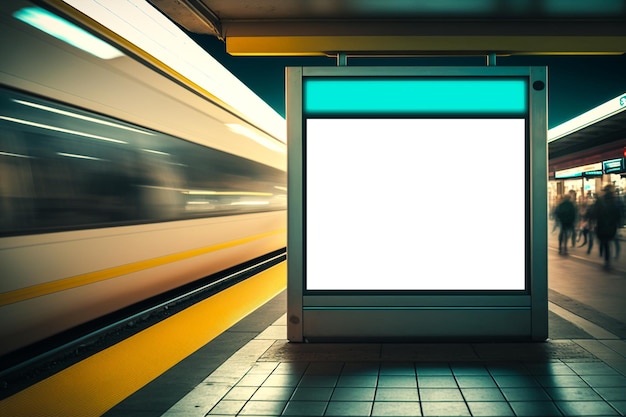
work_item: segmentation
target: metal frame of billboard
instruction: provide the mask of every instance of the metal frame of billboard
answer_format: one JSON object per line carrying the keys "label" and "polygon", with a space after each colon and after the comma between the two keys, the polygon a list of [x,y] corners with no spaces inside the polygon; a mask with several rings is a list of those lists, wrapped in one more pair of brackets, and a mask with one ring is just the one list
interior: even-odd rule
{"label": "metal frame of billboard", "polygon": [[[546,340],[548,330],[547,267],[547,71],[544,67],[291,67],[286,69],[288,149],[288,339],[293,342],[316,341],[472,340]],[[305,108],[304,86],[310,80],[378,80],[454,80],[475,81],[516,79],[524,81],[526,98],[525,211],[525,288],[518,291],[331,291],[309,291],[306,286],[306,173],[305,124],[312,110]],[[395,106],[384,118],[406,117],[406,109]],[[342,239],[337,230],[328,230],[328,239]],[[353,117],[370,117],[367,111],[361,115],[357,104]],[[414,111],[417,118],[429,108],[425,107]],[[437,117],[452,118],[443,111]],[[326,115],[332,117],[333,106]],[[493,175],[504,175],[494,170]]]}

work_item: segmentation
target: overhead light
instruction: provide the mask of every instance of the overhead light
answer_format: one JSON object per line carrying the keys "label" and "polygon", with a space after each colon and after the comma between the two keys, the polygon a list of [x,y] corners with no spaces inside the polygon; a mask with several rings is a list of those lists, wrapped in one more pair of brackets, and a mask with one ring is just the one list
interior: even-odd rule
{"label": "overhead light", "polygon": [[233,202],[229,205],[236,206],[252,206],[263,205],[267,205],[270,203],[267,201],[242,201],[240,202]]}
{"label": "overhead light", "polygon": [[120,124],[111,122],[104,120],[79,114],[40,104],[18,99],[13,99],[14,102],[31,107],[50,112],[70,117],[95,123],[108,126],[115,127],[121,129],[143,134],[148,135],[153,135],[153,133]]}
{"label": "overhead light", "polygon": [[57,154],[61,156],[75,158],[79,159],[83,159],[99,161],[104,161],[104,159],[78,154],[67,153],[61,152],[57,152]]}
{"label": "overhead light", "polygon": [[237,191],[223,191],[201,190],[183,190],[182,193],[189,195],[208,195],[231,196],[272,196],[272,193],[259,192]]}
{"label": "overhead light", "polygon": [[4,156],[21,158],[32,159],[32,157],[27,155],[13,153],[0,151],[0,156]]}
{"label": "overhead light", "polygon": [[66,43],[78,48],[99,58],[107,60],[123,56],[122,52],[86,31],[70,22],[42,8],[36,7],[28,7],[16,11],[12,16]]}
{"label": "overhead light", "polygon": [[11,122],[39,128],[49,130],[60,132],[88,138],[100,140],[122,144],[127,144],[127,142],[120,140],[97,135],[89,134],[89,133],[72,130],[59,127],[35,122],[22,119],[15,118],[4,116],[0,116],[0,119],[5,120]]}
{"label": "overhead light", "polygon": [[253,140],[267,148],[277,152],[286,153],[286,148],[285,144],[276,140],[264,136],[259,134],[253,130],[246,127],[242,125],[234,123],[230,123],[225,125],[232,131],[236,133],[249,138]]}
{"label": "overhead light", "polygon": [[170,154],[165,152],[149,149],[142,149],[142,151],[149,153],[165,156],[170,156]]}

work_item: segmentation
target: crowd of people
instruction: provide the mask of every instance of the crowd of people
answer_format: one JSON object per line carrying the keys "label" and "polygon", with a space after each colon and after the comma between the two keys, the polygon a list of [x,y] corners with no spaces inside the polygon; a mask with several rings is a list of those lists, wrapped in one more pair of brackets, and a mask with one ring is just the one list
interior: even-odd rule
{"label": "crowd of people", "polygon": [[570,242],[573,248],[582,238],[581,247],[586,245],[588,255],[591,251],[596,238],[598,242],[599,254],[603,257],[605,269],[611,269],[612,256],[618,258],[620,254],[620,245],[618,237],[618,229],[623,225],[624,207],[615,191],[615,187],[609,184],[604,187],[600,195],[578,206],[576,199],[576,193],[572,190],[564,196],[554,210],[553,215],[556,222],[554,227],[559,229],[558,242],[560,255],[567,255]]}

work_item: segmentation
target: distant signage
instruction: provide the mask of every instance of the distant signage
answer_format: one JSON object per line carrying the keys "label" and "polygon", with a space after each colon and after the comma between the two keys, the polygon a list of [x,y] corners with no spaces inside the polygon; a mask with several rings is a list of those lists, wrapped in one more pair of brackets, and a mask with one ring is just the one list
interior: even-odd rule
{"label": "distant signage", "polygon": [[603,162],[603,169],[604,173],[609,174],[626,172],[626,158],[625,157],[609,160]]}
{"label": "distant signage", "polygon": [[586,178],[602,176],[603,172],[602,162],[592,164],[561,170],[555,172],[555,179],[565,179]]}

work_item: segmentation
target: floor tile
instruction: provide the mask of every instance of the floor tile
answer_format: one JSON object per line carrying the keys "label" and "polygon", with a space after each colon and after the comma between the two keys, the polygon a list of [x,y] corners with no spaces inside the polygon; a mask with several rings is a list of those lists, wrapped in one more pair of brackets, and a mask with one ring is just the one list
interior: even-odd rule
{"label": "floor tile", "polygon": [[327,402],[313,401],[291,401],[287,403],[282,415],[293,416],[301,416],[306,417],[323,416],[326,410],[327,406]]}
{"label": "floor tile", "polygon": [[298,385],[302,377],[297,374],[272,374],[263,382],[262,386],[273,387],[294,387]]}
{"label": "floor tile", "polygon": [[613,409],[610,405],[603,401],[571,401],[561,402],[557,401],[556,404],[565,416],[608,416],[619,415],[617,411]]}
{"label": "floor tile", "polygon": [[540,362],[526,363],[525,365],[533,375],[574,375],[575,373],[571,368],[564,363],[559,361],[557,362]]}
{"label": "floor tile", "polygon": [[497,363],[488,363],[487,368],[489,372],[492,376],[501,375],[511,375],[515,376],[524,375],[530,375],[530,371],[521,363],[505,362],[499,362]]}
{"label": "floor tile", "polygon": [[294,401],[329,401],[333,392],[333,387],[305,387],[299,386],[293,393],[291,400]]}
{"label": "floor tile", "polygon": [[231,401],[223,400],[219,402],[210,410],[209,415],[236,415],[243,407],[246,403],[246,401]]}
{"label": "floor tile", "polygon": [[547,387],[588,387],[588,385],[582,378],[577,375],[541,375],[536,378],[542,386]]}
{"label": "floor tile", "polygon": [[348,375],[342,374],[339,378],[337,383],[337,387],[376,387],[378,382],[378,375]]}
{"label": "floor tile", "polygon": [[395,375],[380,375],[378,378],[378,387],[385,388],[395,387],[400,388],[410,388],[414,387],[417,388],[417,380],[415,376]]}
{"label": "floor tile", "polygon": [[513,411],[507,402],[468,402],[467,404],[470,410],[472,416],[482,416],[499,417],[514,416]]}
{"label": "floor tile", "polygon": [[320,375],[313,375],[305,374],[300,381],[299,386],[306,387],[334,387],[338,379],[338,376]]}
{"label": "floor tile", "polygon": [[329,403],[324,416],[369,416],[371,412],[372,408],[372,402],[350,402],[334,401]]}
{"label": "floor tile", "polygon": [[505,398],[500,390],[496,388],[461,388],[462,394],[466,401],[505,401]]}
{"label": "floor tile", "polygon": [[458,417],[469,416],[471,415],[467,406],[464,402],[422,402],[422,411],[424,416],[453,417]]}
{"label": "floor tile", "polygon": [[562,414],[555,403],[545,401],[535,402],[527,401],[529,402],[509,402],[510,405],[514,411],[516,416],[521,417],[548,417],[546,416],[555,417],[562,416]]}
{"label": "floor tile", "polygon": [[379,373],[380,364],[376,362],[348,362],[344,364],[341,373],[342,376],[353,375],[361,376],[362,375],[378,375]]}
{"label": "floor tile", "polygon": [[294,387],[260,387],[249,400],[254,401],[275,401],[282,400],[286,401],[290,399],[294,391]]}
{"label": "floor tile", "polygon": [[374,401],[375,392],[375,388],[353,388],[355,387],[345,388],[337,387],[333,392],[331,397],[331,401]]}
{"label": "floor tile", "polygon": [[554,401],[588,401],[601,400],[601,398],[593,389],[589,388],[546,388],[546,391]]}
{"label": "floor tile", "polygon": [[373,406],[372,413],[373,417],[391,416],[395,417],[406,416],[422,416],[420,402],[375,402]]}
{"label": "floor tile", "polygon": [[623,387],[626,393],[626,377],[619,375],[585,375],[581,377],[587,384],[593,387]]}
{"label": "floor tile", "polygon": [[603,362],[566,362],[567,365],[575,372],[580,375],[619,375],[616,371],[605,363]]}
{"label": "floor tile", "polygon": [[431,401],[435,402],[446,401],[464,401],[460,390],[458,389],[421,389],[420,387],[419,394],[421,401]]}
{"label": "floor tile", "polygon": [[623,396],[624,400],[620,401],[609,401],[609,404],[613,407],[622,415],[626,415],[626,396]]}
{"label": "floor tile", "polygon": [[425,376],[452,376],[452,371],[448,363],[436,362],[431,363],[417,363],[415,367],[418,377]]}
{"label": "floor tile", "polygon": [[456,377],[456,379],[459,387],[464,388],[496,388],[497,386],[495,382],[491,376],[471,376],[461,375]]}
{"label": "floor tile", "polygon": [[419,401],[420,397],[417,389],[407,388],[377,388],[375,395],[375,402],[382,401]]}
{"label": "floor tile", "polygon": [[415,367],[413,362],[387,362],[381,364],[380,369],[380,375],[396,375],[413,376],[416,374]]}
{"label": "floor tile", "polygon": [[251,416],[252,415],[269,415],[271,416],[280,415],[285,407],[287,401],[249,401],[243,407],[239,414]]}
{"label": "floor tile", "polygon": [[313,363],[310,363],[305,372],[305,375],[338,375],[341,373],[343,366],[343,362],[317,362]]}
{"label": "floor tile", "polygon": [[258,388],[256,387],[233,387],[223,398],[223,400],[241,400],[245,401],[249,400]]}
{"label": "floor tile", "polygon": [[507,401],[552,401],[551,397],[547,393],[544,389],[540,388],[529,387],[525,388],[519,388],[513,387],[511,388],[502,388],[501,390],[503,394]]}
{"label": "floor tile", "polygon": [[271,374],[275,374],[273,375],[280,374],[287,374],[302,375],[305,371],[309,364],[306,362],[280,362]]}
{"label": "floor tile", "polygon": [[257,387],[262,385],[264,381],[268,378],[268,376],[263,374],[246,374],[245,376],[238,381],[236,385],[239,386],[250,386]]}
{"label": "floor tile", "polygon": [[451,364],[452,373],[456,376],[463,375],[467,376],[471,375],[472,376],[490,376],[489,371],[482,364],[478,363],[470,363],[468,364],[464,363],[459,364]]}
{"label": "floor tile", "polygon": [[418,384],[420,388],[456,388],[457,386],[456,380],[451,376],[425,376],[421,377],[418,377]]}
{"label": "floor tile", "polygon": [[497,385],[502,388],[525,387],[541,387],[535,376],[529,375],[494,375],[493,377]]}
{"label": "floor tile", "polygon": [[279,364],[278,362],[256,362],[252,366],[248,372],[248,374],[264,374],[268,375],[274,372]]}
{"label": "floor tile", "polygon": [[594,390],[599,393],[602,398],[606,400],[626,400],[626,390],[621,387],[594,387]]}

